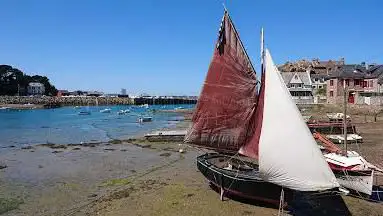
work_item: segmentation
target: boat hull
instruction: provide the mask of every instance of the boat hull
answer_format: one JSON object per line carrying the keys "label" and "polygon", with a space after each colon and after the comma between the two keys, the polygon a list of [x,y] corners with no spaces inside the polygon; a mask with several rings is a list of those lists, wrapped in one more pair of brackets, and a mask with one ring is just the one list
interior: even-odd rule
{"label": "boat hull", "polygon": [[334,173],[340,185],[346,188],[351,190],[356,193],[361,193],[360,195],[367,197],[371,196],[373,188],[374,178],[374,173],[372,170],[364,171],[351,171],[333,170]]}
{"label": "boat hull", "polygon": [[[206,154],[201,156],[197,157],[197,166],[200,172],[208,179],[210,183],[219,188],[223,189],[225,194],[230,194],[249,199],[257,200],[273,204],[279,205],[282,188],[275,184],[263,181],[259,176],[257,165],[253,164],[247,164],[255,169],[252,171],[246,172],[239,172],[235,170],[229,170],[222,168],[218,167],[214,162],[221,160],[230,159],[230,157],[228,156],[217,154]],[[291,190],[285,188],[284,191],[285,200],[288,200],[292,198]],[[287,202],[284,204],[287,205]]]}

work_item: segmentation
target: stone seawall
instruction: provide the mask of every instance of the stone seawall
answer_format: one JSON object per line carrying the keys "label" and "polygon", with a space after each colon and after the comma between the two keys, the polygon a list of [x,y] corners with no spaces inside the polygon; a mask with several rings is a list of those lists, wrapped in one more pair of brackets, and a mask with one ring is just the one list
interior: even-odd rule
{"label": "stone seawall", "polygon": [[15,96],[0,96],[0,105],[11,104],[36,104],[41,105],[58,103],[64,106],[72,106],[80,105],[78,106],[91,105],[96,105],[98,101],[98,105],[126,105],[133,104],[133,100],[129,98],[105,97],[53,97],[45,96],[41,97]]}

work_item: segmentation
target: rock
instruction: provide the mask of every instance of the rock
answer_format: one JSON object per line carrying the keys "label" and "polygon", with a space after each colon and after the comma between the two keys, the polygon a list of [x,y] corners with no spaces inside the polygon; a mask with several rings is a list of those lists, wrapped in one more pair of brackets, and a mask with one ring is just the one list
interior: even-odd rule
{"label": "rock", "polygon": [[160,156],[169,157],[171,154],[172,153],[166,152],[161,154],[160,155]]}
{"label": "rock", "polygon": [[88,195],[88,198],[93,198],[99,196],[96,194],[92,194]]}
{"label": "rock", "polygon": [[43,166],[42,165],[38,165],[38,168],[43,168]]}
{"label": "rock", "polygon": [[111,148],[106,148],[103,150],[108,151],[115,151],[115,149]]}
{"label": "rock", "polygon": [[9,148],[15,148],[15,145],[10,145]]}
{"label": "rock", "polygon": [[7,165],[3,163],[0,163],[0,170],[3,169],[7,168]]}
{"label": "rock", "polygon": [[179,153],[184,153],[186,152],[182,149],[179,149]]}
{"label": "rock", "polygon": [[76,147],[71,150],[81,150],[81,148],[77,147]]}
{"label": "rock", "polygon": [[56,151],[58,150],[51,152],[55,154],[60,153],[64,151]]}
{"label": "rock", "polygon": [[119,151],[125,152],[128,150],[126,149],[122,149]]}
{"label": "rock", "polygon": [[24,146],[20,148],[24,150],[33,149],[33,147],[31,146]]}

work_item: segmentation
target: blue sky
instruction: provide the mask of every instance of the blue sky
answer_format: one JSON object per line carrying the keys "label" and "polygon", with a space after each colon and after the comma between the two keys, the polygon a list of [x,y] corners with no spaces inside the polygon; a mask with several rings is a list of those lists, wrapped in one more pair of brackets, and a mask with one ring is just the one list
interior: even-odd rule
{"label": "blue sky", "polygon": [[118,0],[109,1],[95,0],[2,0],[0,4],[1,11],[0,16],[0,64],[9,64],[20,69],[29,74],[42,74],[48,76],[57,88],[73,90],[99,90],[110,93],[119,91],[125,87],[130,94],[143,93],[177,95],[181,94],[194,95],[199,94],[213,51],[218,29],[223,12],[222,2],[226,3],[227,7],[254,64],[259,69],[259,32],[262,25],[265,29],[266,46],[270,49],[276,63],[305,58],[338,59],[344,56],[347,63],[358,63],[362,61],[383,63],[383,12],[383,1],[378,0],[362,1],[344,0],[332,1],[284,0],[280,1],[232,0],[221,1],[215,0],[194,0],[190,1],[176,0],[142,0],[138,1]]}

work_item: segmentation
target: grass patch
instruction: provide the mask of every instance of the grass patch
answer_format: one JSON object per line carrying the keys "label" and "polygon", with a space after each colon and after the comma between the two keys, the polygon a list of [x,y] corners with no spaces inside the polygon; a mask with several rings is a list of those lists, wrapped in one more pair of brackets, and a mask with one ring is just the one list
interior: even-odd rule
{"label": "grass patch", "polygon": [[21,204],[24,202],[18,199],[12,198],[0,198],[0,214],[6,213],[7,212],[18,208],[20,204]]}
{"label": "grass patch", "polygon": [[122,144],[122,140],[116,139],[112,139],[114,140],[110,140],[109,143],[112,144]]}
{"label": "grass patch", "polygon": [[112,179],[108,180],[101,185],[102,186],[116,186],[127,185],[131,183],[131,180],[127,178],[122,178],[124,179]]}

